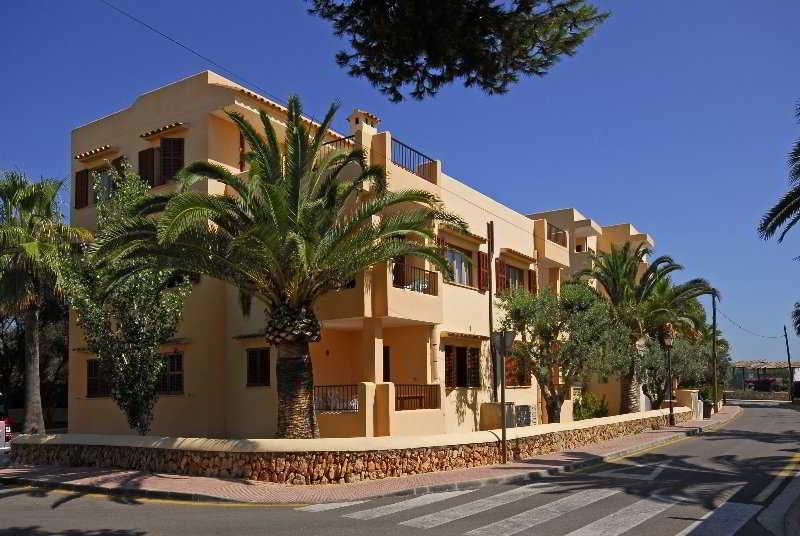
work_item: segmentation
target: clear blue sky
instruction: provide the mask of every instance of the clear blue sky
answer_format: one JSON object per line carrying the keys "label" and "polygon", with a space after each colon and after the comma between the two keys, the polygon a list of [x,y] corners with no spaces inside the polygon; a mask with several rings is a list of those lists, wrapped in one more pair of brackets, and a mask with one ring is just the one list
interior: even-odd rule
{"label": "clear blue sky", "polygon": [[[639,2],[602,0],[613,15],[575,56],[561,63],[545,79],[525,80],[504,96],[486,96],[477,90],[454,86],[428,101],[391,104],[365,82],[350,78],[334,64],[333,54],[344,44],[332,35],[328,24],[306,14],[301,0],[249,1],[173,0],[169,2],[112,0],[118,5],[223,64],[281,98],[298,92],[310,114],[320,115],[333,99],[343,103],[337,126],[345,131],[345,114],[355,106],[375,112],[395,135],[441,161],[447,173],[524,213],[572,205],[603,224],[630,222],[656,239],[658,253],[670,254],[686,266],[684,277],[705,276],[722,290],[721,310],[753,331],[778,335],[800,290],[796,283],[800,266],[791,259],[800,253],[800,229],[782,245],[761,242],[753,230],[761,214],[786,188],[786,154],[800,130],[793,117],[793,105],[800,97],[800,70],[798,66],[800,3],[782,0],[677,2],[651,0]],[[18,168],[34,176],[66,177],[69,167],[69,131],[76,126],[128,106],[137,95],[211,66],[93,0],[62,1],[0,2],[0,119],[0,168]],[[735,358],[784,359],[783,340],[756,339],[720,319],[720,324],[733,344]],[[800,362],[800,348],[794,335],[791,341]]]}

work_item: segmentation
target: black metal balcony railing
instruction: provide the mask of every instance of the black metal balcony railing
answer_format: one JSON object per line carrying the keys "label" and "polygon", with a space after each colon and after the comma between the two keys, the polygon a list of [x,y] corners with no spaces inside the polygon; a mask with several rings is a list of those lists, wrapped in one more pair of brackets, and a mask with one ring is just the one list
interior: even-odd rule
{"label": "black metal balcony railing", "polygon": [[341,138],[324,143],[320,148],[320,156],[323,156],[334,150],[343,149],[347,149],[351,150],[355,148],[354,141],[354,136],[350,136]]}
{"label": "black metal balcony railing", "polygon": [[395,262],[392,267],[392,283],[395,288],[400,288],[434,296],[438,295],[438,276],[437,272],[431,271],[418,267],[409,265],[403,262]]}
{"label": "black metal balcony railing", "polygon": [[547,225],[547,239],[551,241],[564,247],[567,247],[567,236],[566,232],[562,229],[549,223]]}
{"label": "black metal balcony railing", "polygon": [[435,385],[425,384],[421,385],[411,384],[395,384],[395,411],[427,409],[440,409],[440,389],[439,385]]}
{"label": "black metal balcony railing", "polygon": [[391,142],[391,159],[392,163],[409,171],[432,183],[436,183],[435,172],[435,163],[433,159],[423,154],[411,147],[392,137]]}
{"label": "black metal balcony railing", "polygon": [[314,387],[314,407],[316,411],[323,412],[357,412],[359,409],[359,394],[358,385],[319,385]]}

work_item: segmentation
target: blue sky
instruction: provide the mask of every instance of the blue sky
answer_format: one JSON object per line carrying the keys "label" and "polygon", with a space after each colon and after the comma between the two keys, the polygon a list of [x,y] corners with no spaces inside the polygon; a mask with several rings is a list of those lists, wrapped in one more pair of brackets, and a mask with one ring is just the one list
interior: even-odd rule
{"label": "blue sky", "polygon": [[[333,54],[344,44],[332,35],[328,24],[306,14],[301,0],[243,1],[174,0],[170,2],[111,0],[123,8],[195,48],[281,98],[296,92],[303,99],[307,112],[320,116],[333,99],[343,103],[336,127],[346,131],[344,117],[355,106],[375,112],[396,136],[443,162],[445,172],[524,213],[572,205],[602,224],[630,221],[656,239],[658,253],[670,254],[686,266],[683,278],[703,276],[723,292],[722,311],[752,331],[778,335],[800,290],[796,284],[800,266],[791,259],[800,253],[800,230],[781,245],[762,242],[753,230],[761,214],[786,188],[786,152],[800,133],[792,108],[800,96],[800,70],[798,66],[800,3],[781,0],[684,2],[653,0],[641,2],[603,0],[601,4],[614,14],[573,58],[565,60],[543,79],[524,80],[505,96],[490,96],[456,85],[423,102],[390,103],[366,82],[350,78],[333,62]],[[128,106],[137,95],[211,66],[93,0],[58,1],[0,2],[0,118],[0,168],[18,168],[33,176],[66,177],[69,167],[69,131],[76,126]],[[758,339],[719,319],[737,358],[784,359],[783,340]],[[794,335],[790,341],[800,357],[800,348]]]}

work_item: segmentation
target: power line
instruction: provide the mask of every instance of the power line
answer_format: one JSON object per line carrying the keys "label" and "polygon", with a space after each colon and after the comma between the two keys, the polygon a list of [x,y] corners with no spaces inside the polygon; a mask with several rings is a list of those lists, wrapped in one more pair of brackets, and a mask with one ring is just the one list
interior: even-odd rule
{"label": "power line", "polygon": [[[186,44],[174,38],[132,14],[106,0],[97,0],[100,2],[124,16],[192,54],[206,62],[236,78],[245,85],[255,88],[271,99],[285,106],[288,104],[282,99],[271,94],[264,88],[233,70],[203,54]],[[314,116],[309,114],[304,114],[315,122],[318,122]]]}
{"label": "power line", "polygon": [[718,309],[718,312],[727,320],[736,327],[741,330],[749,334],[760,338],[767,339],[779,339],[783,338],[783,335],[774,336],[770,336],[757,333],[744,327],[732,319],[723,312]]}

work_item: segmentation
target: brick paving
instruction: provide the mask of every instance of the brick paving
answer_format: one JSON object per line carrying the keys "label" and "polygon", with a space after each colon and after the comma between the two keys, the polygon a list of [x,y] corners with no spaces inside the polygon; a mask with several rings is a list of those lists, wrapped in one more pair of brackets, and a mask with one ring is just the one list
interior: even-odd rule
{"label": "brick paving", "polygon": [[660,445],[687,435],[693,435],[728,422],[742,412],[738,406],[725,406],[709,420],[687,421],[674,427],[651,431],[585,446],[580,448],[501,465],[495,465],[345,484],[294,486],[274,483],[95,468],[79,468],[55,466],[12,466],[0,469],[0,482],[23,484],[68,489],[84,493],[103,493],[147,497],[273,504],[301,504],[348,501],[387,495],[414,494],[480,486],[489,484],[518,482],[598,463],[604,460]]}

